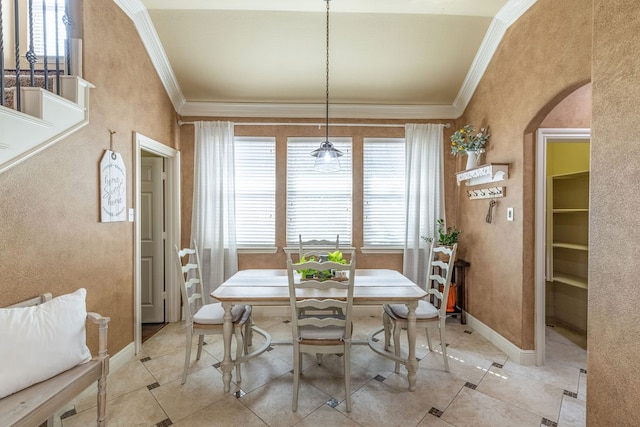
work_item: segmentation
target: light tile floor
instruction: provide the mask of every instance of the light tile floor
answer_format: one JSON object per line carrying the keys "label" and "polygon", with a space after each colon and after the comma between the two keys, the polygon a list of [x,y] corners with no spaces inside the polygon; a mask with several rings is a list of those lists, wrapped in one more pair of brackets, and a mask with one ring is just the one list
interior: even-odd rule
{"label": "light tile floor", "polygon": [[[447,321],[447,333],[450,373],[444,371],[437,328],[431,330],[432,343],[437,346],[434,352],[429,352],[423,331],[418,332],[417,351],[420,361],[416,392],[408,392],[406,372],[402,366],[400,374],[394,374],[394,363],[376,354],[366,346],[354,346],[352,354],[352,413],[347,413],[345,407],[341,356],[325,356],[322,365],[316,365],[314,356],[305,356],[298,411],[291,412],[292,380],[292,346],[278,346],[243,365],[241,388],[232,383],[232,393],[224,393],[219,363],[223,352],[221,335],[207,336],[201,361],[195,362],[195,338],[190,373],[185,386],[180,383],[184,359],[184,323],[169,324],[144,343],[142,353],[117,372],[111,372],[108,383],[107,423],[108,427],[153,426],[416,426],[422,427],[478,426],[584,426],[586,406],[586,351],[577,345],[558,327],[547,327],[547,364],[543,367],[522,366],[515,363],[478,333],[453,318]],[[62,427],[95,425],[95,397],[75,402],[75,409],[62,416]],[[274,339],[290,338],[290,325],[282,318],[256,319],[256,324],[268,331]],[[365,338],[368,331],[381,326],[381,318],[360,317],[355,320],[354,338]],[[260,338],[256,333],[254,344],[258,345]]]}

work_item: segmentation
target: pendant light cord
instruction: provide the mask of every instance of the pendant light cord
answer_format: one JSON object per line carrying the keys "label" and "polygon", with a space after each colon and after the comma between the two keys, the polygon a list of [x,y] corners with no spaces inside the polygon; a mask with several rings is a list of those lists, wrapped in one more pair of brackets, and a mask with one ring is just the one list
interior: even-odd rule
{"label": "pendant light cord", "polygon": [[329,140],[329,1],[331,0],[326,0],[326,130],[326,142],[330,141]]}

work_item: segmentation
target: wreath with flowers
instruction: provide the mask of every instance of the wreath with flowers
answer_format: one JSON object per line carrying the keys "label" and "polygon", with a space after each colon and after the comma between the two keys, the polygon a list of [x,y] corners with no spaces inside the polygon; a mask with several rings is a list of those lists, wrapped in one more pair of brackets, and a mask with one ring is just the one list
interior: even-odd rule
{"label": "wreath with flowers", "polygon": [[490,136],[487,128],[481,128],[478,133],[473,126],[468,124],[454,133],[451,137],[451,153],[454,155],[467,153],[469,151],[481,151],[486,143]]}

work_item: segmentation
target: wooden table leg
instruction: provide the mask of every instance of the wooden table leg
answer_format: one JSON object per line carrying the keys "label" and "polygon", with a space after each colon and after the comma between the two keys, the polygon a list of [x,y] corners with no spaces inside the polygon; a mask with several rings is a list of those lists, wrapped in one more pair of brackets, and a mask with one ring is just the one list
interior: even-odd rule
{"label": "wooden table leg", "polygon": [[416,358],[416,316],[415,311],[419,302],[415,301],[412,301],[407,304],[408,310],[407,324],[408,344],[409,350],[406,365],[408,373],[409,391],[416,391],[416,385],[418,362]]}
{"label": "wooden table leg", "polygon": [[235,365],[233,360],[231,358],[231,342],[233,329],[231,309],[232,304],[223,302],[222,306],[224,310],[223,325],[224,357],[221,366],[223,377],[224,391],[225,393],[230,391],[230,386],[232,375],[232,371]]}

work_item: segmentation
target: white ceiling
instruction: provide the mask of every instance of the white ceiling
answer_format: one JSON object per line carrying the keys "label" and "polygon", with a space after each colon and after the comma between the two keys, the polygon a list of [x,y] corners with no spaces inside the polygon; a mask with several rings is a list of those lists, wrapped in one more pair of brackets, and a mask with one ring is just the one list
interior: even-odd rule
{"label": "white ceiling", "polygon": [[[144,19],[150,18],[152,29],[140,32],[147,46],[157,46],[150,53],[179,112],[184,115],[323,117],[326,87],[326,2],[318,0],[140,0],[148,13],[131,16],[140,31]],[[330,4],[329,95],[332,116],[354,117],[455,118],[462,112],[504,32],[536,0],[331,0]]]}

